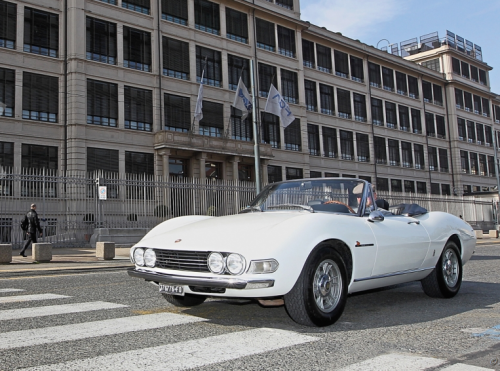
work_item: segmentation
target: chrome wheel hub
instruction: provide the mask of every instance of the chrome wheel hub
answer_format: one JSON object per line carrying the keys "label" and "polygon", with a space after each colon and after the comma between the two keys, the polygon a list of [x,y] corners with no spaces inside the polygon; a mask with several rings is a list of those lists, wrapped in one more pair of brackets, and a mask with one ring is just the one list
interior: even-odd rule
{"label": "chrome wheel hub", "polygon": [[314,299],[319,310],[328,313],[335,309],[340,299],[342,292],[342,287],[343,283],[339,267],[333,260],[328,259],[321,262],[316,269],[313,281],[313,291]]}
{"label": "chrome wheel hub", "polygon": [[460,266],[459,268],[458,258],[455,252],[455,250],[451,249],[447,249],[444,253],[442,263],[442,267],[443,277],[445,282],[448,287],[453,287],[457,284],[459,276],[460,270],[459,272]]}

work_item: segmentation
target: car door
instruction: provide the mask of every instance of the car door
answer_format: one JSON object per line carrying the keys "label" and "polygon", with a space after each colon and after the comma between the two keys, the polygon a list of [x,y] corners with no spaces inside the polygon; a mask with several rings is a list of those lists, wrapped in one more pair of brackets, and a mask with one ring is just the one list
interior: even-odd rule
{"label": "car door", "polygon": [[369,225],[375,237],[377,246],[377,257],[376,257],[372,276],[376,276],[409,270],[418,269],[421,265],[427,253],[430,242],[430,238],[427,232],[417,219],[399,215],[386,216],[383,221],[367,222]]}

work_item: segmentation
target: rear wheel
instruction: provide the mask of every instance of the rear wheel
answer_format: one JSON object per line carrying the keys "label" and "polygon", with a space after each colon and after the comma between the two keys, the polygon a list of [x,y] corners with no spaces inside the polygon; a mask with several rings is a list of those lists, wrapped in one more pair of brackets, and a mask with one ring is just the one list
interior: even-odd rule
{"label": "rear wheel", "polygon": [[458,247],[454,242],[448,241],[444,248],[435,268],[432,273],[421,281],[422,287],[425,293],[430,297],[443,298],[450,298],[455,296],[460,289],[462,280],[462,263]]}
{"label": "rear wheel", "polygon": [[165,299],[170,303],[178,307],[189,307],[196,306],[201,304],[206,300],[206,296],[198,295],[186,294],[183,296],[166,294],[162,294]]}
{"label": "rear wheel", "polygon": [[291,291],[284,296],[285,307],[290,317],[297,323],[308,326],[327,326],[336,322],[340,317],[345,307],[347,295],[347,274],[344,262],[340,255],[330,247],[325,245],[321,247],[309,257],[298,279]]}

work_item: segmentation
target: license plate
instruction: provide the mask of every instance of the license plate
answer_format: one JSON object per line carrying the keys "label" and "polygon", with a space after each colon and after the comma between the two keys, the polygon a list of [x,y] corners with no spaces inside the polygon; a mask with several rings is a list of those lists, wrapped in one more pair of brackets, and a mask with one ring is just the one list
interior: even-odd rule
{"label": "license plate", "polygon": [[172,295],[175,295],[184,296],[184,291],[182,286],[169,285],[159,284],[159,291],[160,293],[164,293]]}

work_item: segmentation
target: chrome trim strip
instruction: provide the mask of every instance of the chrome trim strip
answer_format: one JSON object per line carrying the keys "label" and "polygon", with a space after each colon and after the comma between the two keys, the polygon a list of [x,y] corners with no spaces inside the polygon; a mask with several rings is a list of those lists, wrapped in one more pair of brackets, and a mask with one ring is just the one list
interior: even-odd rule
{"label": "chrome trim strip", "polygon": [[127,271],[128,275],[132,277],[146,279],[144,280],[172,284],[194,286],[201,286],[215,288],[240,289],[245,289],[248,283],[268,283],[270,288],[274,286],[274,280],[260,280],[248,281],[232,277],[211,278],[182,276],[145,271],[137,268],[129,268]]}
{"label": "chrome trim strip", "polygon": [[401,275],[415,273],[434,269],[434,267],[430,267],[432,268],[424,268],[406,271],[396,272],[377,276],[355,279],[354,282],[366,281],[369,280],[385,278]]}

